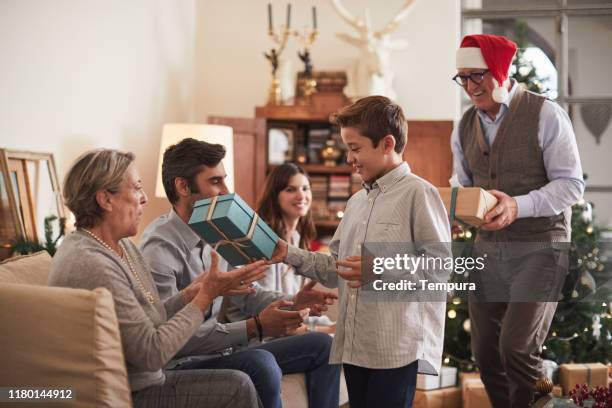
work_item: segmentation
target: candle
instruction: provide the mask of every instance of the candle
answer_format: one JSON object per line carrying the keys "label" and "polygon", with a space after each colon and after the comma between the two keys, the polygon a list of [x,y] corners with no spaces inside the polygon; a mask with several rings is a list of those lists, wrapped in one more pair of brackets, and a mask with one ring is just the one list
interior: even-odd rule
{"label": "candle", "polygon": [[312,9],[313,28],[316,32],[317,28],[317,21],[316,6],[313,6]]}
{"label": "candle", "polygon": [[268,24],[269,32],[273,32],[272,12],[272,7],[271,3],[268,3]]}
{"label": "candle", "polygon": [[290,27],[291,8],[291,4],[289,2],[287,5],[287,17],[286,28],[289,29]]}

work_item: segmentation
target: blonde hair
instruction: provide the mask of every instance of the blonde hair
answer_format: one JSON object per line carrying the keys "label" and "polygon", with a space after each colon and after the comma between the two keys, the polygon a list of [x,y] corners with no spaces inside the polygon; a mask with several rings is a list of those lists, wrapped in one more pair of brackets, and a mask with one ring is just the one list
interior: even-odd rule
{"label": "blonde hair", "polygon": [[134,154],[130,152],[122,152],[111,149],[96,149],[85,153],[78,158],[68,171],[64,181],[63,192],[65,203],[69,209],[73,212],[76,219],[76,227],[89,228],[96,226],[102,219],[104,210],[98,204],[96,198],[96,191],[107,190],[112,193],[118,192],[121,184],[124,180],[126,171],[135,158]]}

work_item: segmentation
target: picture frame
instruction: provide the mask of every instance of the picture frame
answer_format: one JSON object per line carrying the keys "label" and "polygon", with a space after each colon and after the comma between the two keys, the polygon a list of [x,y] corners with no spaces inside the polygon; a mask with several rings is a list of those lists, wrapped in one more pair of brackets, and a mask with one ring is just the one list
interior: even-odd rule
{"label": "picture frame", "polygon": [[59,218],[65,218],[67,212],[63,203],[54,157],[51,153],[45,153],[4,149],[0,149],[0,260],[10,256],[10,249],[14,240],[21,239],[40,243],[44,238],[44,221],[46,217],[53,215]]}
{"label": "picture frame", "polygon": [[278,165],[295,160],[294,159],[294,153],[298,128],[294,126],[278,125],[271,125],[268,129],[267,133],[268,141],[268,165]]}

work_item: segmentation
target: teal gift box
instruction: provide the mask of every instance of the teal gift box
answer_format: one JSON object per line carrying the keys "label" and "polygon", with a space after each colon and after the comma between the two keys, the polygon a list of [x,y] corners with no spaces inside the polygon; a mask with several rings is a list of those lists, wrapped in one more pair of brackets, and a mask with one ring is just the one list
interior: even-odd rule
{"label": "teal gift box", "polygon": [[248,206],[241,197],[236,194],[228,194],[197,201],[194,205],[194,209],[189,222],[190,227],[207,243],[215,248],[220,255],[232,266],[244,265],[255,260],[271,258],[279,238],[275,232]]}

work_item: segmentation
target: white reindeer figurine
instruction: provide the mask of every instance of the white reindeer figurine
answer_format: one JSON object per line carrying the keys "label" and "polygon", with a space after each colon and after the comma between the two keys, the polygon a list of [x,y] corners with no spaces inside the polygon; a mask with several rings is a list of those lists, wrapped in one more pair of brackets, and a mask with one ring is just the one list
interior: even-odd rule
{"label": "white reindeer figurine", "polygon": [[365,10],[363,20],[354,16],[341,4],[341,0],[330,0],[334,8],[343,20],[357,30],[358,36],[353,36],[343,33],[336,33],[337,37],[359,49],[360,55],[348,73],[348,85],[346,90],[347,96],[358,97],[373,95],[383,95],[395,100],[396,94],[393,88],[393,73],[391,69],[390,58],[392,51],[403,49],[409,44],[403,39],[391,39],[389,34],[393,32],[410,11],[413,0],[406,0],[397,14],[383,29],[373,32],[368,9]]}

